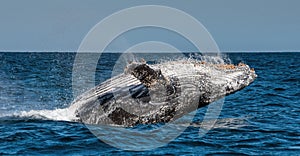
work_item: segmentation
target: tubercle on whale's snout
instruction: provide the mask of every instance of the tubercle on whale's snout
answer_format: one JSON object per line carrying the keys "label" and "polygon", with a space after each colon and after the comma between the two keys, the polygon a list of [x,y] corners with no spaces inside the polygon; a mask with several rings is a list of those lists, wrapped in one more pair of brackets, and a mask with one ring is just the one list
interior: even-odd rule
{"label": "tubercle on whale's snout", "polygon": [[248,86],[252,83],[253,83],[256,78],[257,78],[257,74],[255,72],[254,68],[250,68],[249,65],[247,65],[243,63],[239,63],[236,67],[236,70],[233,71],[241,71],[243,74],[237,79],[237,83],[235,87],[231,87],[235,85],[233,85],[231,84],[226,86],[226,95],[228,95],[236,92],[239,91]]}

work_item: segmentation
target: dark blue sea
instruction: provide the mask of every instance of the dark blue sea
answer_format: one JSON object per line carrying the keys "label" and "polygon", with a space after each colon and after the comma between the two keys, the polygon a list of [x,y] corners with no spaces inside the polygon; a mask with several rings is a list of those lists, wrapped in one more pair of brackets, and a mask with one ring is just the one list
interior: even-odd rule
{"label": "dark blue sea", "polygon": [[[197,112],[192,124],[176,138],[164,146],[155,149],[144,151],[128,151],[114,147],[98,139],[84,124],[70,121],[60,114],[56,114],[54,110],[68,108],[74,99],[72,88],[72,70],[76,53],[23,53],[1,52],[0,58],[0,155],[167,155],[296,155],[300,155],[300,53],[233,53],[223,54],[234,63],[244,62],[254,68],[258,76],[256,80],[249,86],[225,98],[221,113],[214,127],[202,137],[198,135],[202,118],[201,115],[208,107],[200,108]],[[121,54],[113,53],[106,53],[101,55],[96,70],[95,82],[98,84],[111,77],[114,64]],[[149,54],[155,61],[155,55]],[[148,129],[144,125],[140,130]],[[156,60],[164,58],[159,55]]]}

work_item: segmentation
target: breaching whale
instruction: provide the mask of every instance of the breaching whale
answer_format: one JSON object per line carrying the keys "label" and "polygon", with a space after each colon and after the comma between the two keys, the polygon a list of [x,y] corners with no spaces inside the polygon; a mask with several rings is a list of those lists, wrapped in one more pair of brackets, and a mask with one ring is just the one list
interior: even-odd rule
{"label": "breaching whale", "polygon": [[233,93],[247,86],[254,81],[257,76],[254,70],[247,65],[242,63],[237,65],[227,64],[215,64],[194,60],[177,60],[151,65],[144,62],[132,62],[125,68],[123,73],[109,79],[79,96],[73,101],[72,105],[77,105],[76,115],[79,121],[88,124],[96,124],[115,125],[129,127],[141,124],[166,123],[177,119],[192,111],[205,106],[225,96]]}

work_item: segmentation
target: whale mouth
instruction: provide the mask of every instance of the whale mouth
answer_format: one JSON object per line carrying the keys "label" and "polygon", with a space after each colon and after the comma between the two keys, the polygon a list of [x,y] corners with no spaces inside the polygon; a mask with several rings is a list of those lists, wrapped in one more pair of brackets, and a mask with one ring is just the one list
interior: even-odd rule
{"label": "whale mouth", "polygon": [[216,65],[218,69],[224,70],[226,74],[224,78],[226,79],[228,83],[227,82],[226,91],[226,95],[228,95],[232,93],[240,90],[249,85],[257,78],[257,74],[255,72],[254,68],[251,68],[247,65],[243,63],[240,63],[236,66],[232,64],[226,65]]}
{"label": "whale mouth", "polygon": [[117,125],[127,127],[133,126],[141,124],[166,123],[177,119],[188,113],[205,106],[225,96],[238,91],[251,84],[257,76],[254,69],[251,69],[248,65],[241,63],[237,65],[229,64],[213,64],[195,60],[191,61],[183,60],[165,62],[160,64],[149,65],[144,62],[132,62],[124,69],[124,73],[109,79],[78,97],[71,105],[77,106],[76,113],[79,121],[88,124],[94,124]]}

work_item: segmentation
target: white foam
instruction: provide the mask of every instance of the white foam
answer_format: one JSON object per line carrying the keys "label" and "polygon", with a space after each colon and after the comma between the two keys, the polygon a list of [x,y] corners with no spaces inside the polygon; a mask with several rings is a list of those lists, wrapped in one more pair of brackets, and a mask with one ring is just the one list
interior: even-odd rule
{"label": "white foam", "polygon": [[76,117],[76,113],[77,106],[75,105],[71,105],[70,107],[61,109],[47,110],[38,110],[22,111],[13,113],[10,115],[5,115],[8,116],[12,116],[24,118],[28,117],[29,118],[43,119],[59,121],[74,121],[78,120],[78,117]]}
{"label": "white foam", "polygon": [[75,121],[77,119],[75,115],[75,111],[71,111],[69,108],[65,108],[65,109],[46,110],[37,110],[23,111],[19,113],[14,114],[14,116],[23,117],[29,117],[45,119],[45,118],[50,120],[63,121]]}

